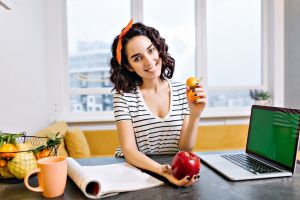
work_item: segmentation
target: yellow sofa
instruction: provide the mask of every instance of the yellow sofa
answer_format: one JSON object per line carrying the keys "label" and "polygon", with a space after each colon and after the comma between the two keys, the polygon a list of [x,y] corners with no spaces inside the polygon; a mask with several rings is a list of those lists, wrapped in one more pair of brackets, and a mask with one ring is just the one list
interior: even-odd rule
{"label": "yellow sofa", "polygon": [[[55,134],[59,132],[59,137],[63,138],[62,142],[59,147],[57,154],[63,156],[70,156],[75,158],[96,157],[101,156],[105,155],[97,150],[101,145],[103,139],[98,140],[97,136],[95,134],[92,138],[90,132],[82,132],[78,127],[74,128],[70,128],[66,122],[62,121],[58,121],[45,128],[41,130],[36,133],[37,136],[50,136]],[[117,139],[114,140],[117,142]]]}
{"label": "yellow sofa", "polygon": [[[232,150],[240,150],[245,149],[247,138],[248,125],[220,125],[218,126],[199,126],[198,133],[196,143],[194,151],[198,151],[202,152],[207,151]],[[90,155],[84,157],[96,157],[113,156],[115,150],[119,145],[118,138],[116,130],[83,130],[83,134],[87,142],[86,145],[89,147]],[[71,129],[66,122],[59,121],[61,122],[56,122],[48,127],[38,132],[37,135],[41,136],[45,136],[52,132],[56,133],[56,132],[60,131],[61,136],[65,136]],[[67,140],[63,140],[65,141],[60,145],[58,152],[59,155],[70,156],[68,150],[68,144]],[[298,153],[298,160],[300,160],[300,153]],[[77,148],[86,148],[81,145]]]}

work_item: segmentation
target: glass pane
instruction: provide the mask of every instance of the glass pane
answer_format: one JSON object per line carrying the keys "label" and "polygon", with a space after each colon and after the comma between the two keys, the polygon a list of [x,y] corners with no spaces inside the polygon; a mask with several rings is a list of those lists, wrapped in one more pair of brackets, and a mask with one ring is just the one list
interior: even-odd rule
{"label": "glass pane", "polygon": [[112,101],[113,95],[111,94],[104,94],[100,95],[72,95],[71,98],[70,103],[71,101],[71,111],[76,113],[77,112],[95,112],[108,111],[112,111],[113,109],[113,99]]}
{"label": "glass pane", "polygon": [[194,0],[144,0],[143,3],[144,9],[144,13],[143,17],[145,25],[151,26],[157,29],[160,33],[162,37],[166,39],[166,43],[168,44],[169,48],[169,52],[171,56],[175,59],[175,73],[173,79],[177,81],[185,82],[187,77],[195,75],[195,13]]}
{"label": "glass pane", "polygon": [[110,52],[111,44],[114,38],[128,22],[130,18],[130,0],[112,0],[108,1],[104,0],[67,0],[68,47],[69,53],[69,84],[71,88],[86,88],[111,87],[111,84],[109,80],[109,67],[108,63],[110,56]]}
{"label": "glass pane", "polygon": [[83,88],[102,87],[110,87],[111,85],[111,83],[109,79],[109,69],[107,70],[98,70],[87,72],[76,73],[72,73],[72,70],[70,70],[70,84],[72,88]]}
{"label": "glass pane", "polygon": [[238,90],[234,91],[207,91],[208,108],[209,107],[247,107],[252,105],[253,103],[254,105],[254,100],[250,98],[249,91],[247,90]]}
{"label": "glass pane", "polygon": [[257,86],[262,84],[261,51],[261,0],[211,0],[206,1],[207,27],[207,81],[208,86]]}

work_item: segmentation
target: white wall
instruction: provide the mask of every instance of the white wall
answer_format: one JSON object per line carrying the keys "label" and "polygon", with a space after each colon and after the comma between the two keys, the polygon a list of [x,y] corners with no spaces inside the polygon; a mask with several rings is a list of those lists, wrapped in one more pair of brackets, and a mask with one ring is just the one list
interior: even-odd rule
{"label": "white wall", "polygon": [[26,131],[29,135],[48,125],[50,121],[48,103],[48,85],[46,61],[45,18],[45,1],[37,0],[20,0],[11,5],[12,10],[6,10],[0,6],[0,130],[5,131]]}
{"label": "white wall", "polygon": [[[65,41],[63,28],[65,23],[62,19],[61,13],[64,8],[61,0],[14,0],[15,3],[11,4],[12,10],[8,11],[0,6],[0,130],[5,131],[26,131],[29,133],[33,133],[46,126],[57,118],[58,113],[62,110],[63,78],[62,79],[61,69],[64,65],[63,44]],[[269,84],[276,88],[283,85],[283,79],[274,78]],[[285,84],[297,88],[299,84]],[[292,2],[297,4],[296,1],[290,0],[284,4]],[[290,71],[294,71],[298,64]],[[279,90],[280,98],[282,92]],[[276,74],[280,74],[277,69]],[[298,102],[298,96],[295,100]]]}

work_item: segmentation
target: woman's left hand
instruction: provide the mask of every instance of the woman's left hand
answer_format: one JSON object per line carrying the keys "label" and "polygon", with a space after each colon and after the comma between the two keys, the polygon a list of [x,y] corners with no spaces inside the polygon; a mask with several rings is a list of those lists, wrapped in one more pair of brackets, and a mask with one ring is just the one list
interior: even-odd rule
{"label": "woman's left hand", "polygon": [[197,83],[197,87],[193,89],[191,89],[187,86],[187,94],[188,94],[190,90],[192,90],[194,94],[195,97],[200,97],[200,98],[194,101],[193,101],[188,98],[187,99],[189,107],[190,112],[190,116],[192,116],[199,117],[203,111],[207,103],[207,101],[206,94],[202,85],[198,84]]}
{"label": "woman's left hand", "polygon": [[192,177],[187,176],[179,180],[180,179],[175,178],[175,177],[172,173],[172,171],[170,165],[166,164],[164,165],[162,165],[160,171],[161,171],[160,174],[161,175],[167,179],[168,179],[169,182],[180,187],[187,187],[192,185],[196,182],[197,182],[200,176],[201,175],[197,174]]}

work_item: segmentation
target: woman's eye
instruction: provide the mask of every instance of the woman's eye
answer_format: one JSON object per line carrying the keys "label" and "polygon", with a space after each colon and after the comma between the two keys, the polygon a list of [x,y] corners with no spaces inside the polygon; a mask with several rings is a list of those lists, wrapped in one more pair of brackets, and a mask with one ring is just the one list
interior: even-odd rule
{"label": "woman's eye", "polygon": [[149,53],[153,53],[154,52],[154,48],[150,48],[152,49],[149,49]]}
{"label": "woman's eye", "polygon": [[136,62],[140,61],[142,59],[138,56],[136,57],[134,57],[133,61]]}

